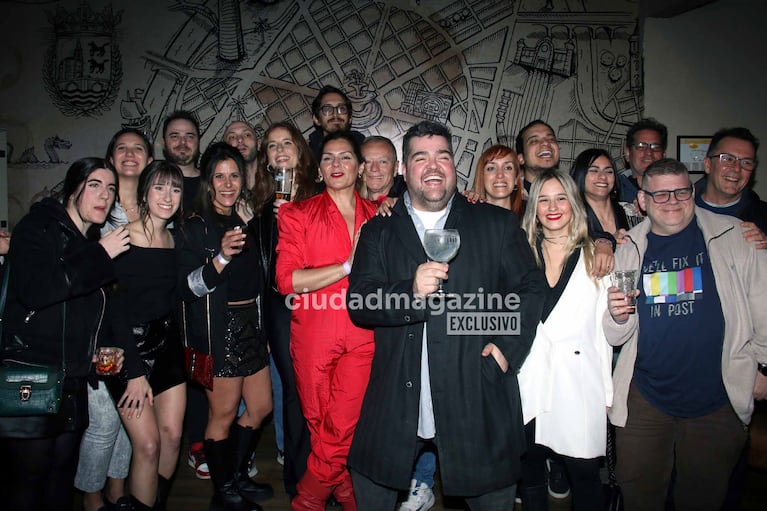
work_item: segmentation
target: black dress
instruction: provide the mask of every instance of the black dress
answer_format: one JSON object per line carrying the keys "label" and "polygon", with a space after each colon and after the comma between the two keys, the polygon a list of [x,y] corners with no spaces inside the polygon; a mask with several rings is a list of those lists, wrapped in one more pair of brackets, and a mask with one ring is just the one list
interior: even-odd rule
{"label": "black dress", "polygon": [[105,381],[115,401],[119,400],[125,390],[127,380],[143,375],[147,377],[155,396],[168,389],[185,381],[184,358],[178,325],[175,319],[174,305],[177,301],[176,291],[177,271],[176,253],[174,249],[133,247],[115,260],[118,280],[114,290],[114,323],[116,329],[129,330],[135,342],[122,346],[125,350],[124,370],[118,377],[106,377]]}

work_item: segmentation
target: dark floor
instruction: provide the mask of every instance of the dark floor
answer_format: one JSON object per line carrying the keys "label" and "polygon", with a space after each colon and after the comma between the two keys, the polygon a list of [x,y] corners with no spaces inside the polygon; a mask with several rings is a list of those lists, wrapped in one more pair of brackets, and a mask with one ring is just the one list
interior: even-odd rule
{"label": "dark floor", "polygon": [[[187,464],[186,455],[188,446],[184,445],[180,462],[168,506],[168,511],[208,511],[212,488],[211,482],[196,479],[194,472]],[[264,511],[290,511],[290,505],[282,483],[282,466],[277,463],[273,429],[268,427],[262,440],[262,444],[257,457],[258,474],[255,478],[262,482],[269,482],[275,488],[275,498],[263,504]],[[765,511],[767,504],[767,472],[750,470],[748,488],[742,511]],[[436,494],[437,502],[431,511],[453,511],[466,509],[460,499],[444,499],[439,491],[437,482]],[[570,510],[570,498],[562,500],[549,499],[549,511],[563,511]],[[75,511],[82,511],[79,499],[75,504]],[[328,511],[340,511],[340,507],[327,506]],[[521,511],[523,506],[517,504],[514,510]]]}

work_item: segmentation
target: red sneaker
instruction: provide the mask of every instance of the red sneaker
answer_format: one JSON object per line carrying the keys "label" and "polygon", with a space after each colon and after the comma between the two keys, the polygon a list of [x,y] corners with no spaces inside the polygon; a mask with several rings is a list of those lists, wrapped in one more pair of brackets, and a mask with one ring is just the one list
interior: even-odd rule
{"label": "red sneaker", "polygon": [[188,465],[195,470],[196,478],[205,480],[210,479],[210,475],[206,459],[202,441],[191,445],[188,457]]}

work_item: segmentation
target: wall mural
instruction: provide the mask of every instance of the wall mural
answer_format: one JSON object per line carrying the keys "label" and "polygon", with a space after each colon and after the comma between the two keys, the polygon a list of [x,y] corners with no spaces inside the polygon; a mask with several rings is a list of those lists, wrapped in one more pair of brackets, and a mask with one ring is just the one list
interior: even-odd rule
{"label": "wall mural", "polygon": [[[194,111],[201,124],[204,145],[219,138],[231,120],[247,120],[261,132],[272,122],[289,119],[308,136],[313,129],[309,105],[322,85],[331,84],[345,89],[353,102],[353,127],[360,132],[388,136],[401,151],[401,138],[409,126],[425,118],[445,123],[453,132],[460,189],[471,184],[474,163],[484,148],[496,142],[512,145],[518,129],[534,118],[544,118],[554,127],[560,140],[563,169],[587,147],[600,146],[620,157],[625,131],[641,116],[643,80],[636,0],[412,0],[408,1],[274,0],[168,0],[166,11],[187,16],[179,25],[166,27],[167,39],[142,51],[143,69],[123,70],[119,46],[134,35],[119,30],[125,11],[142,9],[140,1],[121,5],[121,11],[86,0],[73,7],[41,5],[49,24],[50,41],[41,76],[52,107],[73,120],[67,127],[76,131],[80,119],[97,118],[118,109],[122,124],[148,131],[156,141],[161,136],[162,118],[175,109]],[[11,158],[11,166],[62,163],[83,156],[67,142],[67,133],[48,133],[44,139],[45,156],[35,154],[34,146]]]}

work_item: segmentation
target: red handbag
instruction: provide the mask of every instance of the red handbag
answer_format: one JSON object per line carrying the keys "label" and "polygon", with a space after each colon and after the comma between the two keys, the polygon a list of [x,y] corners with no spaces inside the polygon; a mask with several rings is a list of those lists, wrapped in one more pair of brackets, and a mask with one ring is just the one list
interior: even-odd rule
{"label": "red handbag", "polygon": [[[182,314],[184,342],[185,362],[185,367],[189,380],[198,384],[209,390],[213,391],[213,369],[214,369],[211,345],[210,332],[210,327],[208,324],[208,341],[209,353],[204,353],[189,346],[187,341],[186,320],[186,304],[182,302]],[[206,297],[209,311],[209,296]],[[209,320],[209,312],[208,313],[208,322]]]}
{"label": "red handbag", "polygon": [[190,380],[199,384],[209,390],[213,390],[213,359],[211,355],[203,353],[188,346],[185,346],[185,367]]}

